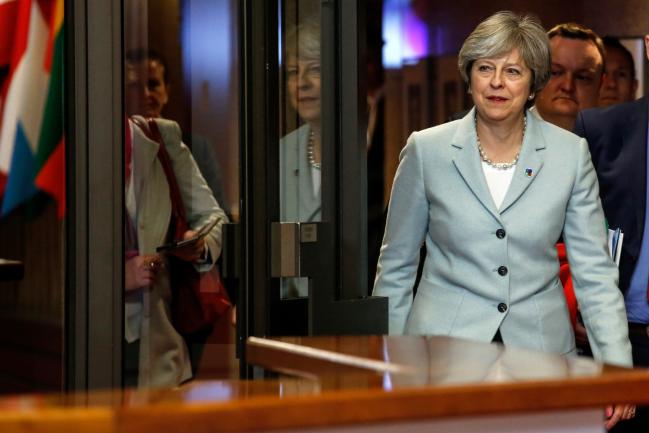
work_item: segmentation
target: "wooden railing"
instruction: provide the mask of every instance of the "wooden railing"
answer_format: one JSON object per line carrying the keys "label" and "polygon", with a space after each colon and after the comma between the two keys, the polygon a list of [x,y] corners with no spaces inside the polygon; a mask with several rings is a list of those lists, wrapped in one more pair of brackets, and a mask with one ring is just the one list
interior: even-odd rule
{"label": "wooden railing", "polygon": [[31,395],[0,398],[0,433],[75,432],[126,433],[181,432],[261,432],[277,430],[307,431],[311,429],[344,431],[351,426],[366,426],[364,431],[371,431],[372,426],[461,419],[461,423],[500,416],[513,422],[540,412],[544,421],[569,420],[573,423],[582,422],[572,414],[589,414],[591,424],[599,428],[604,406],[617,402],[649,403],[649,372],[602,365],[588,359],[564,357],[448,338],[375,337],[322,337],[249,340],[248,348],[251,362],[268,369],[292,374],[269,381],[228,381],[194,382],[176,389],[102,391],[65,395]]}

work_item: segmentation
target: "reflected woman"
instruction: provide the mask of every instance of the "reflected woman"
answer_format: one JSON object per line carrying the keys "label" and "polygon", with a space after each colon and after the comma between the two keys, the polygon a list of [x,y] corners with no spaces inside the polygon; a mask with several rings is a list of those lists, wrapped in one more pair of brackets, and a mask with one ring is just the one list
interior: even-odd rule
{"label": "reflected woman", "polygon": [[[318,20],[308,18],[287,33],[285,41],[286,55],[285,69],[287,93],[290,105],[298,113],[300,126],[280,140],[280,214],[282,221],[301,222],[321,221],[321,123],[320,28]],[[282,283],[281,294],[283,298],[308,297],[308,284],[305,278],[285,278]]]}
{"label": "reflected woman", "polygon": [[320,33],[319,21],[314,20],[306,20],[288,32],[285,40],[286,52],[286,86],[290,104],[296,111],[302,124],[299,128],[285,136],[280,143],[280,181],[281,217],[283,221],[321,221],[321,140]]}
{"label": "reflected woman", "polygon": [[[373,294],[389,297],[389,329],[391,334],[446,335],[486,342],[501,341],[506,345],[570,355],[575,353],[574,337],[558,273],[559,267],[555,245],[562,232],[573,269],[575,290],[597,359],[626,367],[632,364],[623,298],[617,287],[618,271],[608,254],[604,220],[596,178],[586,141],[529,113],[536,94],[550,77],[550,52],[547,34],[535,19],[501,11],[481,22],[465,41],[459,54],[459,68],[476,106],[462,119],[412,134],[402,152],[393,187]],[[420,283],[412,299],[421,243],[425,242],[427,251]],[[618,404],[606,427],[632,415],[632,406]]]}
{"label": "reflected woman", "polygon": [[[190,355],[186,342],[174,326],[171,313],[172,281],[170,274],[170,256],[193,265],[197,272],[209,272],[221,254],[221,228],[228,220],[206,183],[189,149],[182,141],[180,127],[174,122],[163,119],[152,120],[160,133],[165,152],[161,152],[161,143],[151,138],[147,120],[137,114],[145,112],[144,108],[148,101],[141,84],[149,82],[148,73],[130,62],[125,62],[125,91],[126,113],[130,118],[125,124],[125,240],[126,250],[124,267],[125,279],[125,309],[124,382],[126,386],[153,387],[166,387],[179,385],[192,378]],[[179,203],[174,202],[174,183],[166,174],[163,154],[167,154],[169,163],[177,184],[179,198],[185,211],[189,229],[179,234],[175,209]],[[215,225],[203,238],[168,253],[157,253],[156,248],[174,239],[192,239],[200,229],[216,221]]]}

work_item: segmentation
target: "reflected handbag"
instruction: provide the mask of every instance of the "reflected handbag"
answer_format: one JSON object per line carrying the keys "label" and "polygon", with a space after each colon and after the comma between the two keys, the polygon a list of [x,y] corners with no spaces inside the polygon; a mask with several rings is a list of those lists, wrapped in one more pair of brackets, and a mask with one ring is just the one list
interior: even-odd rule
{"label": "reflected handbag", "polygon": [[[207,272],[198,272],[193,264],[182,260],[170,254],[168,258],[171,293],[171,318],[173,326],[180,334],[185,335],[202,330],[216,322],[232,305],[216,264]],[[189,228],[186,215],[186,211],[171,160],[155,120],[149,118],[145,124],[142,118],[133,117],[133,121],[144,133],[150,139],[159,143],[158,157],[168,181],[172,208],[172,216],[170,226],[170,237],[176,241],[182,240],[182,236]]]}

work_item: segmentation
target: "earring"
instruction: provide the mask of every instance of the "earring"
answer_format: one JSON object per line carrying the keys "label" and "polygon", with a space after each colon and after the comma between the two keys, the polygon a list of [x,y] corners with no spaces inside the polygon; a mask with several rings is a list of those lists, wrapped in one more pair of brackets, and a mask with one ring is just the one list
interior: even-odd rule
{"label": "earring", "polygon": [[530,100],[534,99],[535,95],[536,94],[531,93],[533,94],[531,94],[528,96],[528,100]]}

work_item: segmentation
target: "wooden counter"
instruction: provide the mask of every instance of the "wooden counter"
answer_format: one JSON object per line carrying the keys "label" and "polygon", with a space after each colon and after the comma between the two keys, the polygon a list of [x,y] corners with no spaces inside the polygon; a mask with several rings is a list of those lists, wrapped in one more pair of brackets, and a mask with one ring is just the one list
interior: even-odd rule
{"label": "wooden counter", "polygon": [[259,381],[214,381],[194,382],[174,389],[97,391],[88,393],[75,393],[67,395],[19,395],[0,398],[0,433],[74,433],[79,432],[112,433],[195,432],[247,432],[270,428],[277,423],[277,414],[282,412],[283,401],[302,401],[302,397],[317,397],[320,393],[318,383],[310,380],[290,379]]}
{"label": "wooden counter", "polygon": [[[649,403],[649,370],[629,369],[602,364],[588,358],[563,356],[445,337],[383,336],[358,337],[342,336],[338,337],[287,337],[275,339],[250,338],[247,345],[249,362],[270,370],[305,377],[317,378],[324,390],[344,388],[348,386],[363,388],[371,395],[358,404],[372,414],[367,418],[341,410],[336,417],[341,422],[347,415],[352,422],[404,421],[418,419],[465,417],[523,414],[552,411],[554,418],[561,412],[595,409],[595,414],[607,405],[615,403]],[[596,419],[597,425],[601,431],[601,423]]]}
{"label": "wooden counter", "polygon": [[196,382],[171,390],[98,392],[65,396],[19,396],[0,399],[0,431],[4,433],[72,432],[127,433],[180,432],[263,432],[267,431],[380,433],[392,431],[425,432],[507,432],[525,425],[528,433],[558,431],[602,432],[601,408],[612,402],[649,403],[649,372],[601,365],[588,359],[563,357],[441,337],[377,337],[325,337],[268,339],[251,339],[248,344],[249,359],[259,366],[300,376],[267,381]]}

